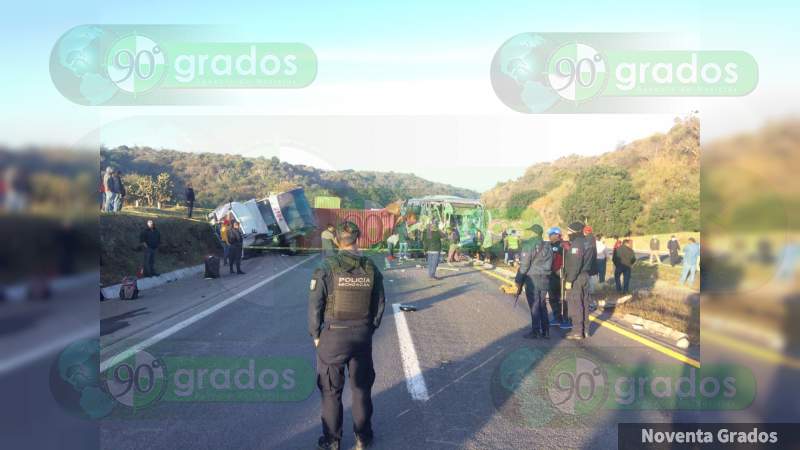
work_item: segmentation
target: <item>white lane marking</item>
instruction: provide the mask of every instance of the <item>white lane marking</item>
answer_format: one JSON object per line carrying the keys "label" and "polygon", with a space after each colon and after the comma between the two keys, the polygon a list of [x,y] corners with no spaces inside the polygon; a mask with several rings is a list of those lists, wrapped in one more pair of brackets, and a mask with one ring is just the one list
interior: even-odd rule
{"label": "white lane marking", "polygon": [[222,308],[238,300],[259,288],[315,257],[317,255],[312,255],[299,262],[267,278],[213,306],[172,326],[117,354],[103,361],[100,366],[100,371],[103,372],[109,368],[164,339],[186,327],[212,314]]}
{"label": "white lane marking", "polygon": [[429,397],[425,381],[421,372],[417,356],[404,314],[400,309],[400,305],[396,303],[392,304],[398,337],[402,363],[406,379],[407,388],[413,400],[427,401]]}
{"label": "white lane marking", "polygon": [[29,364],[44,358],[63,349],[74,342],[82,339],[97,338],[99,335],[99,324],[93,324],[93,325],[77,330],[71,332],[50,340],[44,344],[8,358],[0,360],[0,375],[4,375]]}

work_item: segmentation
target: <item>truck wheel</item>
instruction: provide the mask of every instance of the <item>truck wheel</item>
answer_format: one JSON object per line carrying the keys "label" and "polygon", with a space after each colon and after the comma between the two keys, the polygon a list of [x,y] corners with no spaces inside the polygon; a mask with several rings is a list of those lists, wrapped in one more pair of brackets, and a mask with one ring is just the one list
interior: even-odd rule
{"label": "truck wheel", "polygon": [[296,255],[299,251],[299,247],[296,239],[291,239],[289,240],[283,240],[281,247],[284,254],[291,255]]}

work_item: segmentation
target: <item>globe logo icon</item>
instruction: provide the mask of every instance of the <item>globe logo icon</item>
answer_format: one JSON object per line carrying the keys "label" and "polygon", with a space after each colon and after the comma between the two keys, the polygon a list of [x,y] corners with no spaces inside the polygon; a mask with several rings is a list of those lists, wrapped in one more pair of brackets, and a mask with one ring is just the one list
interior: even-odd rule
{"label": "globe logo icon", "polygon": [[517,111],[527,113],[538,113],[545,112],[555,105],[561,98],[551,87],[547,78],[548,62],[549,56],[555,48],[555,43],[538,34],[525,33],[514,36],[503,44],[495,54],[492,62],[490,74],[493,88],[497,96],[508,106]]}
{"label": "globe logo icon", "polygon": [[86,339],[74,342],[65,348],[52,363],[50,371],[50,387],[53,397],[60,406],[67,411],[81,417],[88,419],[99,419],[111,413],[117,403],[107,392],[104,388],[99,369],[100,361],[100,347],[98,339]]}
{"label": "globe logo icon", "polygon": [[119,90],[109,77],[106,68],[105,54],[107,49],[118,38],[101,27],[93,25],[83,25],[71,29],[61,36],[54,46],[50,58],[50,71],[53,82],[62,95],[76,103],[84,105],[101,105],[110,101]]}
{"label": "globe logo icon", "polygon": [[590,46],[575,42],[567,42],[552,35],[524,33],[512,37],[499,48],[493,59],[490,72],[492,85],[498,98],[511,108],[519,112],[528,113],[542,113],[564,110],[558,106],[565,102],[575,105],[585,102],[599,95],[605,89],[608,79],[606,61],[600,53]]}

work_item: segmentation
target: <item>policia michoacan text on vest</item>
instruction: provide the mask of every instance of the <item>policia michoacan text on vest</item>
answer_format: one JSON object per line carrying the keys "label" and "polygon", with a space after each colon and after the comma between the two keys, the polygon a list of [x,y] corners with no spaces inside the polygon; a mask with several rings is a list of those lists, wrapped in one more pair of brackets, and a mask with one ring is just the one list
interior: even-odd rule
{"label": "policia michoacan text on vest", "polygon": [[374,267],[366,262],[367,257],[360,257],[359,267],[346,271],[341,265],[338,257],[330,257],[326,259],[331,268],[332,292],[329,292],[325,307],[324,319],[326,322],[342,320],[366,320],[371,318],[372,308],[371,301],[375,278]]}

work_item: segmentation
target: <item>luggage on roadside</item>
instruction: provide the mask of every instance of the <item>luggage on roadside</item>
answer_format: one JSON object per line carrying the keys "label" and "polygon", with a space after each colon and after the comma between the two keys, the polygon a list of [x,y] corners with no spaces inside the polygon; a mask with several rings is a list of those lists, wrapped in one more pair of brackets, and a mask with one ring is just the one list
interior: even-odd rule
{"label": "luggage on roadside", "polygon": [[206,279],[219,278],[220,274],[220,258],[214,255],[208,255],[205,260],[205,272],[204,276]]}
{"label": "luggage on roadside", "polygon": [[120,300],[132,300],[138,298],[139,291],[136,277],[127,276],[123,278],[120,288],[119,295]]}

